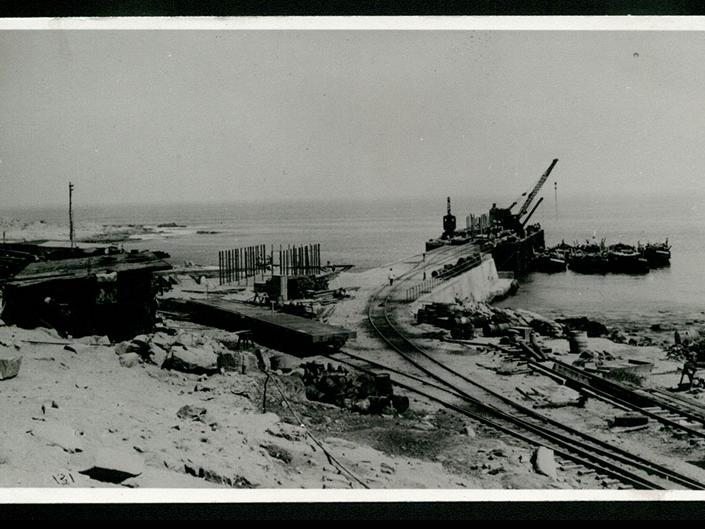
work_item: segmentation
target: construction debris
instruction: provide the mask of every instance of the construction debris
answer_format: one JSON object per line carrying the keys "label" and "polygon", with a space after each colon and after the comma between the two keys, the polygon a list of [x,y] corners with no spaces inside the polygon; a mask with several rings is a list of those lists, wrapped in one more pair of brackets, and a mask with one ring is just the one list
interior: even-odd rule
{"label": "construction debris", "polygon": [[341,366],[335,367],[329,363],[325,365],[314,362],[309,362],[302,365],[304,373],[303,380],[306,387],[306,397],[311,400],[332,404],[358,412],[376,414],[388,411],[399,413],[405,412],[409,406],[409,401],[407,397],[394,395],[392,383],[388,374],[369,375],[364,373],[360,374],[352,373]]}
{"label": "construction debris", "polygon": [[584,317],[574,317],[572,318],[557,318],[556,322],[564,326],[568,329],[576,331],[581,331],[587,333],[587,337],[597,337],[609,335],[609,331],[605,325],[600,322]]}
{"label": "construction debris", "polygon": [[417,310],[416,319],[417,323],[428,323],[438,327],[450,330],[452,337],[465,339],[474,337],[477,333],[477,329],[481,329],[484,336],[488,337],[507,336],[518,336],[528,340],[532,330],[541,335],[552,337],[563,335],[563,327],[558,323],[526,310],[512,309],[495,307],[485,303],[445,303],[433,302],[422,306]]}
{"label": "construction debris", "polygon": [[643,415],[639,413],[627,413],[613,417],[610,423],[610,427],[634,427],[638,426],[647,425],[649,421],[648,416]]}

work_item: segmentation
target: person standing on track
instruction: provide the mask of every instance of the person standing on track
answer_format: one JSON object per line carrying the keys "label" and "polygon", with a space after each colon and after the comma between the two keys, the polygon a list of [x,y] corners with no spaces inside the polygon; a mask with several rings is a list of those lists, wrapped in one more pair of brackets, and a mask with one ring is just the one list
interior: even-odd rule
{"label": "person standing on track", "polygon": [[388,277],[390,287],[391,286],[392,286],[394,281],[396,278],[392,268],[391,269],[390,267]]}

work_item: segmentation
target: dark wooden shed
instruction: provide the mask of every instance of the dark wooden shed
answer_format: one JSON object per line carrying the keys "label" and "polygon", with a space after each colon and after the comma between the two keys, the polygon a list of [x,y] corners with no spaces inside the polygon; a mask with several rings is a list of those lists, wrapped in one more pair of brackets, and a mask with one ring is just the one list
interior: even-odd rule
{"label": "dark wooden shed", "polygon": [[7,323],[26,327],[47,326],[55,328],[62,334],[76,336],[95,334],[107,335],[114,340],[124,339],[153,329],[156,316],[156,297],[162,285],[153,272],[171,269],[171,265],[164,260],[169,256],[162,252],[141,252],[133,251],[103,255],[32,262],[4,283],[2,319]]}

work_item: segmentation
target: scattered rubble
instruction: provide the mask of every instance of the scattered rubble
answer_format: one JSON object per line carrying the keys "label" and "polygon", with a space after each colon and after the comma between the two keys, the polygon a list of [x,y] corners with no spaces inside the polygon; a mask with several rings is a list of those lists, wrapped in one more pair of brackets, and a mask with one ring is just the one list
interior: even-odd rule
{"label": "scattered rubble", "polygon": [[261,446],[269,455],[269,456],[282,462],[289,465],[292,461],[292,457],[290,453],[285,449],[275,444],[262,444]]}
{"label": "scattered rubble", "polygon": [[483,302],[449,303],[438,303],[434,302],[423,306],[418,309],[416,316],[417,323],[428,323],[441,328],[449,329],[453,338],[471,338],[478,332],[474,329],[482,329],[484,336],[502,336],[508,334],[519,334],[524,333],[523,329],[533,330],[541,335],[551,337],[563,336],[564,330],[563,325],[527,310],[503,308],[496,307]]}
{"label": "scattered rubble", "polygon": [[398,413],[403,413],[409,408],[409,401],[407,397],[394,395],[391,381],[388,374],[373,375],[353,373],[341,366],[334,367],[330,364],[325,365],[313,362],[303,364],[304,373],[303,380],[306,387],[306,397],[311,400],[329,403],[361,413],[382,413],[386,411],[392,411]]}
{"label": "scattered rubble", "polygon": [[185,405],[177,411],[177,418],[195,420],[199,421],[204,422],[207,415],[207,411],[205,408],[188,405]]}
{"label": "scattered rubble", "polygon": [[636,412],[634,413],[626,413],[613,417],[610,421],[610,427],[633,427],[645,425],[649,423],[649,417]]}
{"label": "scattered rubble", "polygon": [[570,318],[557,318],[556,322],[566,327],[567,329],[586,332],[588,337],[596,337],[605,336],[609,334],[608,328],[600,322],[584,317],[572,317]]}

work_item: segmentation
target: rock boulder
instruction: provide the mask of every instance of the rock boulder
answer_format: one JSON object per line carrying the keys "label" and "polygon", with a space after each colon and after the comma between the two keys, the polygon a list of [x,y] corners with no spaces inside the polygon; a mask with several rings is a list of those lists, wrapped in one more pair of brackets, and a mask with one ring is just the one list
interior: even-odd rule
{"label": "rock boulder", "polygon": [[0,358],[0,380],[3,380],[15,377],[18,375],[22,360],[22,356],[4,356]]}
{"label": "rock boulder", "polygon": [[164,366],[170,369],[188,373],[203,374],[208,374],[218,372],[218,357],[213,347],[208,344],[204,344],[197,347],[188,346],[178,343],[170,349],[170,356]]}
{"label": "rock boulder", "polygon": [[553,479],[557,479],[557,468],[554,456],[554,450],[542,446],[537,448],[533,455],[532,461],[535,469],[537,472]]}
{"label": "rock boulder", "polygon": [[139,364],[141,359],[140,355],[134,352],[127,352],[129,353],[122,354],[118,357],[120,365],[123,367],[131,368]]}

